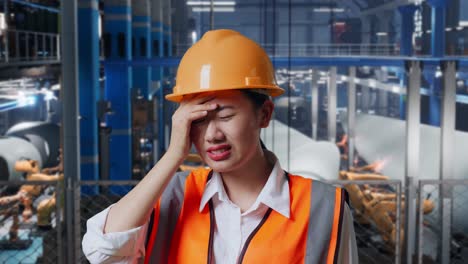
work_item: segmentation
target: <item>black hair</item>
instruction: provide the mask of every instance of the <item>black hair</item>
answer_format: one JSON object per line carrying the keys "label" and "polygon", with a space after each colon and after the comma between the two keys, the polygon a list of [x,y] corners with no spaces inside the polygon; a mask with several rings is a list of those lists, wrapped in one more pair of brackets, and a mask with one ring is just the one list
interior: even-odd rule
{"label": "black hair", "polygon": [[[268,95],[255,92],[247,90],[242,89],[241,91],[253,104],[256,110],[262,107],[264,103],[268,100],[270,100],[270,98]],[[260,138],[260,143],[261,147],[263,150],[267,150],[266,146],[265,145],[261,139]]]}
{"label": "black hair", "polygon": [[244,89],[241,89],[242,93],[251,101],[256,109],[257,109],[261,108],[266,101],[270,99],[268,95],[259,93]]}

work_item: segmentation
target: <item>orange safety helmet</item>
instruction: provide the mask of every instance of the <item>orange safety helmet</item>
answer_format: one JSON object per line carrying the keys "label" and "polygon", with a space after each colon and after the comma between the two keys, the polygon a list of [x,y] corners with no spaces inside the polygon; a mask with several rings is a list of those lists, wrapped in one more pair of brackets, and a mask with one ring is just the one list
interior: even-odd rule
{"label": "orange safety helmet", "polygon": [[173,93],[166,95],[166,99],[174,102],[178,102],[182,101],[184,96],[204,92],[208,92],[237,89],[262,89],[267,94],[274,97],[283,94],[285,91],[276,84],[274,68],[266,52],[256,43],[252,40],[235,31],[222,29],[223,30],[215,30],[206,32],[202,38],[190,48],[186,52],[179,65],[176,78],[176,84],[173,89]]}

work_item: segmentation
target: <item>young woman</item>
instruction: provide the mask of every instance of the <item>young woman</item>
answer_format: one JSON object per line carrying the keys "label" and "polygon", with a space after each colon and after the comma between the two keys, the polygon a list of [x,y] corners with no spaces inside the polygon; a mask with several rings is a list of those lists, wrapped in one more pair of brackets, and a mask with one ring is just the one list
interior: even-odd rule
{"label": "young woman", "polygon": [[[342,189],[320,182],[289,174],[283,170],[274,154],[263,148],[260,142],[260,130],[268,126],[274,107],[271,97],[281,95],[284,91],[276,85],[272,64],[264,50],[253,41],[234,31],[228,30],[214,30],[206,33],[203,38],[187,51],[180,63],[173,93],[165,98],[181,103],[172,118],[172,131],[169,148],[165,154],[137,186],[118,202],[87,221],[87,232],[82,240],[83,251],[91,263],[212,263],[358,263],[352,217],[346,201],[346,194]],[[210,169],[200,169],[185,173],[175,173],[187,155],[192,143]]]}

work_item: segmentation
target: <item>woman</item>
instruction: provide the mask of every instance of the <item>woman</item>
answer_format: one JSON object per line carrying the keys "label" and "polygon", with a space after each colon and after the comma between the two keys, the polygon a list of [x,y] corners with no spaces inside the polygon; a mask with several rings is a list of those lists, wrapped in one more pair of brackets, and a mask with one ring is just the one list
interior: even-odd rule
{"label": "woman", "polygon": [[[228,30],[217,30],[206,33],[203,38],[187,51],[179,64],[174,92],[165,98],[181,103],[172,118],[172,131],[169,148],[165,154],[137,186],[117,203],[88,220],[86,233],[83,239],[83,249],[88,259],[94,263],[106,262],[135,263],[144,259],[145,263],[357,263],[357,254],[351,215],[345,200],[345,192],[341,189],[316,181],[289,174],[283,171],[275,155],[262,147],[260,141],[260,130],[268,126],[274,107],[269,96],[277,96],[285,92],[275,84],[272,64],[264,50],[253,41],[234,31]],[[187,155],[192,143],[210,169],[201,169],[185,173],[175,173]]]}

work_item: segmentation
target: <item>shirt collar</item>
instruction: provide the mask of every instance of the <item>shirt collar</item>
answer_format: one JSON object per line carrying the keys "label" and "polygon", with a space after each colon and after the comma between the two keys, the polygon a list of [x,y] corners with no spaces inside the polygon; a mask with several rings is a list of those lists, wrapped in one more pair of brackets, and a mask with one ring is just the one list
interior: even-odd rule
{"label": "shirt collar", "polygon": [[[272,152],[267,153],[274,156],[275,162],[274,166],[266,183],[256,200],[250,209],[249,209],[244,213],[246,214],[257,209],[261,203],[276,211],[287,218],[290,218],[290,199],[289,186],[286,174],[280,165],[279,161]],[[217,194],[220,201],[225,202],[231,202],[224,188],[223,182],[220,174],[214,171],[213,171],[211,179],[207,182],[200,204],[199,212],[201,212],[212,197]]]}

